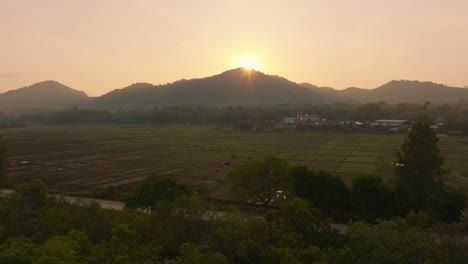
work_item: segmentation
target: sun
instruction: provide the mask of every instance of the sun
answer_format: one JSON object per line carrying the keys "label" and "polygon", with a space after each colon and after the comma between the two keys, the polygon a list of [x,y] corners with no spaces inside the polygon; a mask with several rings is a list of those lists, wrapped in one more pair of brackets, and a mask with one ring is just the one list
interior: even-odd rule
{"label": "sun", "polygon": [[244,57],[240,57],[237,62],[237,67],[240,67],[251,70],[259,70],[260,68],[260,66],[255,57],[251,56],[242,56]]}

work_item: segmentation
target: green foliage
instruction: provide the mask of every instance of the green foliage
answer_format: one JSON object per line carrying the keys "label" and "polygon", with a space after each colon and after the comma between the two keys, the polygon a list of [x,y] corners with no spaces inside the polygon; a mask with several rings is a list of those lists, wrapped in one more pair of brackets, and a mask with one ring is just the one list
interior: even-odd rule
{"label": "green foliage", "polygon": [[435,212],[437,220],[449,223],[459,222],[462,217],[462,213],[465,208],[466,202],[466,195],[461,192],[447,188],[440,192],[437,197],[435,207]]}
{"label": "green foliage", "polygon": [[434,234],[424,232],[419,227],[409,225],[399,218],[395,220],[382,222],[376,225],[369,225],[359,222],[352,224],[349,229],[347,246],[343,248],[330,250],[327,254],[331,263],[360,263],[383,264],[397,264],[406,263],[410,264],[427,263],[465,263],[468,259],[468,243],[465,241],[459,241],[441,236],[434,240]]}
{"label": "green foliage", "polygon": [[103,246],[100,258],[102,258],[111,263],[120,263],[124,264],[129,263],[137,263],[142,264],[157,263],[160,259],[161,248],[154,233],[154,226],[160,224],[151,221],[151,215],[135,211],[123,211],[115,218],[111,226],[112,230],[110,239]]}
{"label": "green foliage", "polygon": [[271,227],[275,225],[276,233],[272,235],[277,237],[280,246],[292,245],[296,245],[297,248],[303,248],[312,245],[316,245],[320,247],[326,246],[334,243],[335,234],[328,224],[328,222],[324,217],[320,211],[313,207],[312,203],[306,200],[298,198],[294,198],[281,205],[280,210],[270,211],[266,218],[266,220]]}
{"label": "green foliage", "polygon": [[112,114],[106,111],[99,110],[79,109],[75,107],[70,110],[63,111],[53,112],[50,117],[50,122],[54,123],[67,124],[95,124],[110,123],[113,121]]}
{"label": "green foliage", "polygon": [[35,250],[33,264],[73,264],[84,263],[83,258],[89,253],[91,245],[90,244],[85,233],[81,232],[74,231],[70,231],[66,236],[56,236],[48,239],[46,243]]}
{"label": "green foliage", "polygon": [[424,210],[429,209],[434,200],[434,193],[440,190],[443,179],[442,177],[445,171],[443,167],[444,163],[444,159],[438,145],[438,138],[435,132],[430,128],[431,122],[427,117],[422,116],[414,121],[410,131],[401,147],[401,151],[397,152],[397,165],[396,169],[397,177],[397,187],[400,197],[400,202],[405,210],[411,209],[420,210]]}
{"label": "green foliage", "polygon": [[216,218],[212,224],[213,230],[209,245],[216,250],[222,253],[230,259],[236,260],[236,263],[251,263],[252,260],[258,260],[258,263],[267,263],[264,259],[266,258],[265,253],[268,243],[268,232],[267,227],[264,221],[253,216],[239,211],[227,212],[222,218]]}
{"label": "green foliage", "polygon": [[154,207],[154,211],[158,213],[159,215],[168,217],[169,216],[179,216],[184,217],[188,216],[195,217],[199,217],[204,212],[200,201],[197,196],[191,195],[192,196],[185,195],[181,195],[172,200],[163,199],[157,202]]}
{"label": "green foliage", "polygon": [[351,190],[351,201],[353,214],[361,219],[368,220],[373,220],[379,217],[388,217],[393,214],[394,200],[394,194],[390,187],[384,183],[381,177],[372,175],[367,176],[361,176],[353,178]]}
{"label": "green foliage", "polygon": [[272,248],[270,255],[270,263],[291,264],[296,264],[300,263],[309,264],[309,263],[316,264],[328,264],[327,258],[324,252],[318,247],[311,246],[304,249],[295,249],[287,247],[276,247]]}
{"label": "green foliage", "polygon": [[260,160],[250,160],[241,165],[237,166],[228,173],[227,178],[228,182],[232,185],[233,189],[246,200],[252,199],[266,206],[270,204],[275,196],[277,191],[279,190],[283,191],[289,188],[291,180],[289,166],[286,160],[272,156],[268,156]]}
{"label": "green foliage", "polygon": [[309,170],[305,167],[295,167],[292,169],[293,185],[293,192],[298,196],[311,201],[319,209],[334,217],[343,217],[347,215],[350,207],[350,193],[348,188],[340,176],[336,176],[322,170],[317,173]]}
{"label": "green foliage", "polygon": [[131,208],[139,208],[149,210],[155,208],[156,204],[160,201],[173,201],[177,198],[181,196],[190,196],[191,192],[186,186],[178,183],[173,179],[168,178],[162,179],[155,174],[151,174],[137,187],[134,193],[129,196],[126,200],[126,207]]}
{"label": "green foliage", "polygon": [[180,256],[173,260],[167,261],[166,260],[165,264],[225,264],[229,263],[225,256],[219,253],[215,252],[207,246],[203,246],[190,244],[183,244],[180,251]]}
{"label": "green foliage", "polygon": [[401,151],[397,153],[397,165],[396,172],[398,177],[397,180],[398,202],[400,203],[402,214],[410,209],[419,210],[424,210],[428,212],[437,219],[449,222],[459,221],[461,217],[461,210],[464,208],[466,201],[465,195],[451,190],[444,186],[444,177],[447,171],[444,167],[444,159],[442,154],[438,145],[438,138],[436,134],[430,127],[431,122],[426,116],[420,116],[413,124],[410,131],[401,147]]}
{"label": "green foliage", "polygon": [[371,120],[371,121],[380,119],[384,119],[389,118],[389,113],[384,110],[383,107],[386,104],[382,102],[380,103],[369,103],[361,105],[358,107],[354,115],[354,119],[359,120]]}
{"label": "green foliage", "polygon": [[[77,210],[74,207],[71,211],[70,222],[76,229],[83,230],[88,234],[89,240],[96,243],[101,241],[106,240],[111,236],[111,227],[112,217],[103,210],[98,203],[90,203],[89,205],[83,206]],[[65,219],[61,218],[60,221],[62,221]]]}
{"label": "green foliage", "polygon": [[427,213],[423,211],[419,211],[417,212],[411,209],[405,218],[405,221],[408,225],[421,227],[425,227],[431,225],[429,224],[433,224],[433,220]]}
{"label": "green foliage", "polygon": [[[468,259],[468,244],[456,226],[448,225],[448,229],[427,230],[428,217],[421,213],[412,213],[407,220],[398,219],[371,225],[357,223],[350,225],[349,232],[346,236],[339,235],[328,225],[328,221],[309,201],[298,198],[294,198],[283,203],[279,209],[271,210],[264,217],[237,211],[226,213],[217,212],[200,214],[192,202],[182,201],[188,196],[181,196],[172,201],[163,201],[165,209],[171,207],[169,215],[158,212],[147,213],[137,210],[125,210],[121,211],[105,210],[96,205],[84,206],[72,205],[58,199],[49,199],[47,203],[39,207],[31,207],[26,214],[20,208],[22,195],[0,200],[0,263],[80,263],[101,264],[202,263],[257,263],[262,264],[309,263],[466,263]],[[97,223],[95,228],[88,227],[91,222]]]}
{"label": "green foliage", "polygon": [[36,179],[29,182],[31,183],[26,183],[21,185],[16,188],[16,193],[18,196],[22,206],[26,209],[37,209],[40,207],[45,205],[48,199],[47,196],[47,186],[41,181]]}
{"label": "green foliage", "polygon": [[[308,103],[253,106],[229,106],[217,107],[205,105],[193,105],[187,104],[169,105],[128,110],[115,108],[115,111],[94,110],[74,108],[62,111],[32,112],[17,114],[0,114],[0,127],[10,127],[25,126],[30,123],[63,124],[146,124],[150,123],[159,124],[218,124],[251,123],[263,124],[267,120],[273,120],[280,121],[285,117],[295,116],[297,112],[315,113],[329,120],[356,120],[360,121],[382,119],[405,119],[410,120],[423,112],[438,122],[444,123],[447,131],[462,131],[468,134],[468,104],[464,102],[453,104],[434,104],[425,110],[424,104],[418,103],[407,103],[391,104],[379,102],[377,103],[353,104],[337,103],[316,105]],[[149,103],[154,105],[154,100]]]}
{"label": "green foliage", "polygon": [[36,245],[29,239],[24,237],[15,237],[9,239],[1,244],[0,245],[0,263],[5,264],[28,264],[32,262],[32,257],[33,251]]}

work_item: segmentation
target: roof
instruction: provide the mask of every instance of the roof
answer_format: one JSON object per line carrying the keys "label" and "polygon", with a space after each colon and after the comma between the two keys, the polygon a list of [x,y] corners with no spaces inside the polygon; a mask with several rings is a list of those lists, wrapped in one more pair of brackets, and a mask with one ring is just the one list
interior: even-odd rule
{"label": "roof", "polygon": [[375,120],[375,122],[381,122],[396,123],[401,123],[408,122],[408,120],[392,120],[382,119],[380,120]]}

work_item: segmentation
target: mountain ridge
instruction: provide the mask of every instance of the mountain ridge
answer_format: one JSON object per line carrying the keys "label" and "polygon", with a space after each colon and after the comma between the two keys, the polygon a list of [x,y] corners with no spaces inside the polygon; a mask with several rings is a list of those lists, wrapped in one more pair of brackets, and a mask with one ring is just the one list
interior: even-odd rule
{"label": "mountain ridge", "polygon": [[321,87],[307,83],[297,83],[277,75],[270,75],[259,71],[236,68],[214,75],[202,78],[184,79],[161,85],[142,82],[132,84],[122,88],[116,89],[98,97],[90,97],[83,92],[71,88],[55,81],[45,81],[0,94],[0,109],[34,109],[41,108],[50,109],[69,108],[76,105],[88,108],[105,109],[142,109],[162,106],[191,104],[219,106],[230,105],[267,105],[287,103],[302,103],[321,104],[342,102],[347,103],[362,103],[382,101],[389,103],[422,103],[427,100],[436,103],[455,103],[461,100],[468,100],[468,89],[464,88],[454,87],[427,81],[392,80],[374,89],[367,89],[352,87],[340,90],[329,87]]}
{"label": "mountain ridge", "polygon": [[56,81],[50,80],[36,83],[32,85],[9,91],[0,94],[0,109],[17,110],[45,108],[46,109],[54,109],[72,106],[90,100],[90,97],[85,92],[76,90],[62,84]]}
{"label": "mountain ridge", "polygon": [[[137,104],[141,107],[147,107],[180,104],[227,105],[248,105],[275,104],[295,102],[310,102],[317,103],[334,101],[331,99],[311,92],[306,88],[296,83],[279,76],[270,75],[254,70],[247,70],[242,68],[238,68],[222,72],[219,74],[207,77],[176,81],[172,83],[150,87],[146,90],[140,90],[134,93],[130,93],[133,100],[129,101],[121,96],[131,89],[128,87],[122,90],[114,90],[98,98],[95,102],[97,106],[109,107],[116,103],[119,103],[118,107],[123,108],[132,108]],[[145,98],[140,97],[142,92]]]}

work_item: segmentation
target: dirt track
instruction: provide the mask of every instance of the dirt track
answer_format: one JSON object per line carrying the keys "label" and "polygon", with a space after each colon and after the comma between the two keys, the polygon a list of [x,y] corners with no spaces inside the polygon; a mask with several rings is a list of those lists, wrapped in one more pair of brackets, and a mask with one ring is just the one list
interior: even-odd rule
{"label": "dirt track", "polygon": [[[89,198],[70,196],[63,196],[65,200],[69,203],[74,204],[90,204],[94,202],[97,202],[101,207],[105,209],[122,210],[124,209],[125,205],[123,202],[110,200],[97,199],[93,198]],[[0,197],[6,197],[14,194],[14,190],[4,189],[0,191]]]}

